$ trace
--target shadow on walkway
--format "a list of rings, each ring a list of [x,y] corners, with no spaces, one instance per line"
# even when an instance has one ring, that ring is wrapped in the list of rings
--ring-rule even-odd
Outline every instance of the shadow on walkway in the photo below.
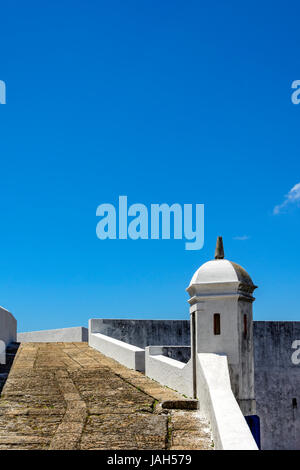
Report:
[[[18,349],[20,344],[21,343],[11,343],[6,349],[6,364],[0,364],[0,396],[11,368]]]

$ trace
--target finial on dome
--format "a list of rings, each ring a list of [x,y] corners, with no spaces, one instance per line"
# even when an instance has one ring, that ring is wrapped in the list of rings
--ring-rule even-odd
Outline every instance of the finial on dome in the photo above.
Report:
[[[215,254],[215,259],[224,259],[224,252],[222,236],[218,236],[216,245]]]

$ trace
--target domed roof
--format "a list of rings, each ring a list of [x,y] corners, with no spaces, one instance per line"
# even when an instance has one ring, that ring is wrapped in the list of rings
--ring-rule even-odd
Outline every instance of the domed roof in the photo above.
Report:
[[[224,258],[224,253],[222,237],[218,237],[217,242],[215,255],[215,259],[205,263],[195,272],[187,289],[190,293],[195,290],[190,287],[204,284],[231,283],[239,283],[246,291],[253,292],[256,287],[251,278],[244,268],[237,264]]]
[[[244,268],[237,264],[228,260],[224,259],[215,259],[205,263],[196,271],[191,280],[190,285],[197,284],[207,283],[230,282],[240,282],[246,285],[254,286],[251,278]]]

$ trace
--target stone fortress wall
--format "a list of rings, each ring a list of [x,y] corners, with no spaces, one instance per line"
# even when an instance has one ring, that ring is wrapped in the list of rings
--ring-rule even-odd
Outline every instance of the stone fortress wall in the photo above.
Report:
[[[300,449],[300,326],[300,322],[270,322],[254,321],[253,337],[254,341],[255,391],[257,414],[260,418],[261,428],[261,443],[263,449]],[[94,334],[96,330],[114,339],[123,341],[128,344],[129,337],[126,332],[130,331],[130,344],[144,349],[148,346],[159,345],[164,346],[160,349],[159,355],[178,360],[182,363],[187,363],[190,355],[186,350],[190,345],[190,320],[177,321],[177,328],[170,334],[169,330],[173,321],[167,321],[164,328],[162,321],[102,319],[91,320]],[[158,374],[156,378],[161,380],[165,373],[164,364],[157,364],[157,369],[161,371],[161,378]],[[150,355],[159,353],[153,348],[148,348]],[[176,344],[177,348],[166,348]],[[163,331],[168,331],[164,338]],[[119,355],[123,355],[121,347]],[[178,347],[181,343],[185,348]],[[299,341],[297,348],[296,341]]]
[[[255,380],[255,390],[257,414],[260,418],[261,426],[261,440],[263,449],[300,449],[300,322],[289,322],[253,321]],[[177,361],[181,363],[187,363],[190,357],[190,320],[135,320],[113,319],[94,319],[92,325],[93,333],[97,331],[106,336],[137,347],[144,350],[148,346],[163,346],[160,351],[160,355]],[[87,333],[83,327],[18,334],[18,341],[28,342],[33,341],[87,341]],[[10,319],[9,336],[13,341],[14,335],[11,328],[15,323],[11,318],[11,314],[6,314],[6,324]],[[164,373],[165,368],[161,368],[161,364],[157,363],[157,367]],[[150,355],[154,357],[154,349],[150,347]],[[2,313],[2,322],[4,326],[4,317]],[[3,325],[0,331],[4,331]],[[186,348],[177,347],[181,345]]]
[[[255,390],[257,414],[260,418],[261,428],[261,441],[263,449],[300,449],[300,322],[289,322],[253,321]],[[159,355],[186,364],[190,357],[190,320],[135,320],[113,319],[94,319],[93,324],[93,333],[97,330],[106,336],[137,347],[143,350],[143,361],[145,361],[145,347],[150,346],[162,346]],[[80,327],[72,329],[50,330],[43,332],[38,332],[18,334],[18,341],[28,342],[33,341],[87,341],[86,329]],[[1,325],[0,332],[7,332],[1,336],[7,340],[15,340],[13,329],[16,323],[12,316],[4,310],[0,317]],[[148,352],[152,360],[151,366],[155,372],[155,367],[163,375],[170,363],[159,364],[158,351],[151,347]]]
[[[255,390],[257,411],[261,424],[262,449],[287,449],[300,450],[300,322],[288,322],[254,321],[254,352],[255,374]]]
[[[300,449],[300,322],[253,322],[252,305],[255,299],[252,294],[256,287],[248,273],[241,266],[224,258],[222,237],[218,237],[214,260],[204,263],[194,274],[187,290],[190,296],[190,320],[149,320],[93,319],[89,321],[89,333],[83,327],[18,334],[18,339],[23,342],[89,341],[89,345],[130,368],[143,372],[151,378],[191,398],[198,398],[200,407],[211,423],[217,448],[222,449],[256,449],[256,445],[243,416],[258,414],[261,424],[261,444],[263,449]],[[16,340],[16,321],[10,313],[0,308],[0,341],[7,343]]]

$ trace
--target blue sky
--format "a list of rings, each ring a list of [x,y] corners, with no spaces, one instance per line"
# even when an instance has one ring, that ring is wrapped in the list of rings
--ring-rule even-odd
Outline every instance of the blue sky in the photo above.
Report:
[[[19,321],[19,331],[85,325],[90,317],[188,318],[187,286],[194,271],[204,262],[212,258],[217,235],[223,235],[226,257],[246,267],[257,286],[254,315],[257,320],[300,320],[299,291],[300,252],[299,247],[300,209],[294,196],[274,214],[274,207],[282,204],[290,190],[300,181],[299,135],[300,106],[291,103],[291,83],[300,78],[300,55],[299,2],[267,1],[216,1],[212,3],[196,1],[50,1],[11,1],[1,5],[1,50],[0,77],[7,85],[7,105],[0,105],[0,153],[1,159],[0,304],[12,311]],[[117,204],[118,195],[128,195],[128,203],[205,203],[205,245],[201,251],[186,251],[182,240],[99,240],[96,236],[96,207],[103,202]]]

